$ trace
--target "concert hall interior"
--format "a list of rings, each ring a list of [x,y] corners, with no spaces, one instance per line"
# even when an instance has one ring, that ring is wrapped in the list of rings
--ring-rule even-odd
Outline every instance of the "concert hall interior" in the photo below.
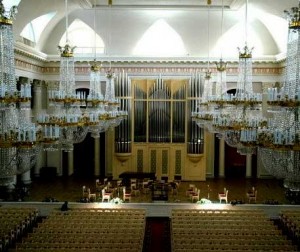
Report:
[[[300,245],[300,20],[300,0],[138,0],[0,0],[0,252],[57,251],[61,252],[88,251],[173,252],[188,251],[300,251]]]

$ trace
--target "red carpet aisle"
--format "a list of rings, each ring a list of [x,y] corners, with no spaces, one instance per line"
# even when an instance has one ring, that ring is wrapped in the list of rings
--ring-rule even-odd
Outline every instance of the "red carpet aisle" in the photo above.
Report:
[[[170,237],[170,222],[169,218],[155,217],[148,217],[146,220],[146,229],[144,243],[144,247],[143,252],[171,252]]]

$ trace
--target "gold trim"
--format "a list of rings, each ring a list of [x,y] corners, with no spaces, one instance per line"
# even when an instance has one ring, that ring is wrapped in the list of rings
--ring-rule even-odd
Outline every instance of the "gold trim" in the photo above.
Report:
[[[203,154],[196,154],[188,153],[187,155],[190,161],[194,163],[198,163],[203,157]]]
[[[131,157],[132,153],[131,152],[129,153],[115,153],[116,158],[122,163],[126,162]]]
[[[289,25],[289,28],[292,29],[300,29],[300,20],[296,20],[298,21],[291,21]]]
[[[267,104],[269,105],[276,106],[280,106],[294,108],[300,106],[300,101],[286,100],[284,101],[268,101]]]
[[[72,54],[74,53],[64,52],[62,54],[61,52],[61,57],[66,57],[66,58],[75,56]]]
[[[239,58],[243,59],[252,58],[252,54],[250,53],[240,53],[239,56]]]
[[[0,17],[0,22],[1,24],[12,25],[13,24],[13,20],[11,19],[6,18],[4,17]]]

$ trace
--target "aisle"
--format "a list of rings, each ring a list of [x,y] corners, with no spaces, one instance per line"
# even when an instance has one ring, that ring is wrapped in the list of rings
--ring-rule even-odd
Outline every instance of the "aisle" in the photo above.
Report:
[[[161,217],[148,217],[146,220],[146,227],[143,252],[171,252],[171,245],[170,240],[171,242],[170,231],[170,222],[169,218]]]

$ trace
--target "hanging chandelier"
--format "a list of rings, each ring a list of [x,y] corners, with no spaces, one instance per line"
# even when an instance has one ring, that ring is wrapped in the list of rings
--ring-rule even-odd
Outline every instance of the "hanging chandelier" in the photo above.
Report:
[[[101,132],[105,132],[108,128],[108,120],[104,120],[105,108],[105,104],[106,102],[102,93],[101,84],[101,64],[98,64],[97,59],[97,51],[96,28],[96,2],[94,2],[94,60],[91,64],[90,71],[90,77],[89,94],[86,100],[86,109],[90,119],[89,130],[93,138],[99,138]]]
[[[285,187],[296,192],[300,190],[300,123],[299,119],[300,111],[300,1],[298,7],[294,7],[290,10],[284,12],[288,23],[288,36],[286,60],[285,78],[282,88],[269,88],[267,92],[268,98],[269,112],[271,112],[271,116],[266,127],[261,128],[258,132],[258,142],[260,146],[259,151],[263,153],[262,161],[266,169],[273,175],[279,178],[283,178]]]
[[[0,58],[1,62],[0,69],[0,185],[7,186],[14,182],[14,176],[30,170],[35,163],[37,155],[39,151],[39,147],[38,143],[42,139],[42,135],[39,129],[35,124],[31,122],[30,116],[31,110],[30,106],[31,96],[31,88],[30,84],[21,84],[19,91],[17,88],[15,73],[14,40],[13,35],[13,20],[17,11],[17,6],[7,6],[0,0],[1,7],[0,18]]]
[[[71,46],[68,36],[68,1],[65,0],[66,22],[66,44],[63,46],[58,46],[60,54],[60,80],[58,90],[52,90],[48,92],[49,104],[49,110],[44,114],[39,116],[38,122],[45,127],[45,132],[49,132],[49,141],[44,143],[44,150],[56,150],[59,148],[64,151],[68,152],[73,150],[73,144],[83,141],[88,131],[90,122],[93,121],[93,117],[89,117],[79,106],[85,105],[86,98],[84,92],[76,92],[75,85],[75,65],[74,52],[75,46]]]
[[[210,98],[212,95],[212,73],[210,67],[210,21],[209,23],[210,15],[210,9],[211,1],[207,1],[208,8],[207,15],[208,22],[207,23],[207,36],[208,54],[207,67],[205,72],[203,90],[199,99],[198,103],[196,107],[196,111],[193,111],[191,116],[193,121],[200,127],[203,128],[210,130],[211,126],[212,114],[211,107],[208,102]]]
[[[240,153],[253,153],[256,146],[257,132],[258,128],[262,127],[267,123],[262,113],[262,94],[253,92],[252,75],[252,52],[253,48],[250,49],[247,44],[248,30],[248,0],[246,0],[245,11],[245,45],[242,49],[238,48],[239,52],[238,78],[237,83],[236,93],[227,94],[223,89],[219,99],[217,96],[212,102],[216,102],[220,107],[220,113],[214,114],[212,125],[219,130],[218,131],[224,135],[226,141],[230,146],[235,147],[241,150]],[[225,67],[221,60],[219,65],[221,78],[226,78],[222,75],[222,71]],[[226,87],[226,83],[222,85]]]

